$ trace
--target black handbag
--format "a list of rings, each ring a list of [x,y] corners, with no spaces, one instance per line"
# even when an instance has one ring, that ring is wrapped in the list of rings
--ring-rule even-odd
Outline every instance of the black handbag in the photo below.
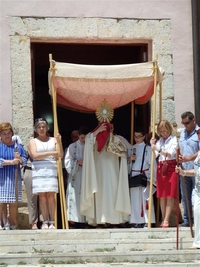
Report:
[[[131,177],[132,173],[130,173],[129,182],[129,188],[136,187],[141,187],[139,186],[146,187],[147,185],[147,179],[146,175],[142,172],[144,160],[145,151],[146,147],[146,145],[145,145],[143,153],[143,155],[141,167],[140,174],[137,175],[132,177],[132,175]]]

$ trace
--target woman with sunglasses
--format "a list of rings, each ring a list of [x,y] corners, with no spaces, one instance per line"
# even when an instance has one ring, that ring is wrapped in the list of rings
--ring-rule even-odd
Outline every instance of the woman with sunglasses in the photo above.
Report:
[[[0,200],[0,215],[2,215],[2,209],[5,204],[9,204],[9,217],[10,227],[7,227],[7,230],[15,230],[17,221],[17,207],[16,209],[17,202],[22,202],[22,187],[21,176],[20,165],[26,165],[26,153],[22,145],[17,142],[17,140],[12,140],[12,136],[14,135],[12,125],[8,122],[4,122],[0,124],[0,136],[1,140],[0,145]],[[0,223],[0,230],[3,229]],[[18,201],[15,200],[18,195]],[[18,177],[19,180],[15,179]],[[18,181],[18,186],[16,183]]]
[[[151,147],[155,153],[155,157],[158,157],[157,178],[157,196],[160,200],[160,204],[162,216],[162,220],[161,227],[165,228],[169,227],[169,222],[170,216],[174,206],[174,202],[177,194],[177,175],[175,171],[176,161],[176,155],[177,143],[176,136],[172,136],[173,129],[168,120],[163,120],[159,122],[157,128],[157,132],[160,138],[156,143],[156,139],[151,139],[150,144],[151,142]]]
[[[191,248],[194,249],[200,249],[200,151],[199,151],[195,160],[194,161],[194,169],[188,170],[184,170],[180,167],[176,166],[176,172],[178,172],[182,177],[186,177],[189,179],[190,179],[195,176],[195,180],[194,197],[194,233],[195,231],[193,245]],[[197,132],[199,143],[200,141],[200,128],[199,128],[197,129],[196,130],[196,134]]]
[[[55,229],[54,223],[55,205],[55,193],[58,193],[57,167],[56,161],[58,158],[63,156],[63,151],[61,143],[61,137],[59,134],[55,137],[50,137],[48,132],[49,128],[46,119],[40,118],[36,119],[34,127],[35,133],[36,138],[30,140],[28,147],[28,152],[32,160],[32,186],[33,194],[39,194],[39,202],[40,210],[42,214],[44,220],[41,229]],[[59,152],[59,147],[61,148]],[[59,142],[60,146],[58,146]]]

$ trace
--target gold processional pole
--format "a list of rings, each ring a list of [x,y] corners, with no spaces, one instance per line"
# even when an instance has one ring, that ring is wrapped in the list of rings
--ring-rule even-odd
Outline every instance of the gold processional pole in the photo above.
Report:
[[[150,178],[150,184],[149,201],[148,219],[148,228],[151,228],[151,217],[152,205],[153,201],[152,200],[153,196],[152,195],[153,190],[153,185],[154,167],[154,161],[155,159],[154,152],[152,149],[151,154],[151,161]],[[154,140],[155,136],[155,131],[156,113],[156,105],[157,87],[157,61],[155,61],[153,62],[154,80],[154,87],[153,104],[153,109],[152,128],[152,137]]]
[[[159,90],[160,88],[159,93],[159,121],[163,120],[162,119],[162,83],[159,83]],[[157,198],[156,205],[156,226],[159,226],[160,209],[160,200],[161,199]],[[156,175],[155,173],[154,175]]]
[[[159,90],[160,88],[159,95],[159,121],[163,120],[162,119],[162,83],[159,83]]]
[[[134,127],[134,101],[132,101],[131,104],[131,136],[130,141],[131,145],[133,145],[133,141]]]
[[[62,223],[62,227],[63,229],[67,229],[69,228],[68,224],[67,211],[66,204],[66,200],[65,196],[63,179],[62,166],[61,158],[60,157],[57,161],[58,175],[59,188],[60,198],[61,211]],[[58,128],[57,111],[56,98],[56,91],[53,84],[53,79],[55,72],[54,66],[55,66],[52,59],[52,54],[50,54],[49,57],[50,65],[50,69],[52,73],[50,82],[50,86],[52,95],[53,107],[53,112],[54,130],[54,135],[55,135],[59,133]],[[60,151],[60,146],[63,145],[58,142],[58,148]],[[57,211],[56,213],[56,218],[57,216]],[[56,222],[57,224],[57,219]]]

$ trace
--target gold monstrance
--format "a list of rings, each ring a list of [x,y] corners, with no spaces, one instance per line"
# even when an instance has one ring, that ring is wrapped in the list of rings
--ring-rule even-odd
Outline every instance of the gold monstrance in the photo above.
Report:
[[[96,112],[96,116],[98,120],[100,123],[103,122],[107,122],[109,123],[112,119],[114,115],[114,111],[112,107],[108,104],[106,100],[104,100],[97,108]]]

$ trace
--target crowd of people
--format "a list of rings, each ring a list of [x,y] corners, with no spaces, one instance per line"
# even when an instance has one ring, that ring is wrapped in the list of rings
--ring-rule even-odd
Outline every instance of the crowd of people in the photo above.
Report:
[[[175,209],[179,200],[178,190],[180,177],[181,200],[183,205],[183,220],[181,226],[188,227],[194,224],[195,232],[194,248],[200,248],[200,154],[199,150],[200,138],[200,127],[196,124],[194,115],[190,112],[184,112],[181,116],[181,122],[185,128],[181,133],[180,139],[177,138],[169,121],[165,120],[159,121],[156,138],[152,138],[141,127],[135,127],[134,136],[134,145],[130,144],[126,139],[114,132],[114,127],[113,123],[101,122],[91,133],[85,125],[72,132],[72,143],[63,151],[62,142],[60,133],[54,137],[49,136],[49,127],[45,118],[37,118],[34,125],[34,138],[31,138],[26,151],[21,143],[13,138],[14,134],[11,124],[7,122],[0,123],[0,208],[1,222],[0,229],[17,229],[17,205],[22,199],[22,186],[21,173],[23,172],[27,195],[29,216],[29,222],[32,229],[39,229],[38,218],[42,221],[40,229],[55,229],[55,211],[56,207],[55,196],[58,191],[57,168],[56,160],[63,157],[64,181],[66,193],[67,214],[70,228],[83,227],[95,227],[99,228],[118,227],[127,227],[142,228],[147,227],[149,217],[152,226],[156,224],[156,218],[159,218],[159,227],[166,228],[170,226],[170,218],[172,211],[176,210],[177,216],[182,217],[181,211]],[[153,173],[152,181],[153,185],[153,193],[159,201],[161,216],[157,215],[154,203],[149,208],[150,177]],[[152,155],[153,157],[153,172],[151,170]],[[180,148],[180,153],[177,157],[178,144]],[[9,222],[7,212],[7,206],[9,206]],[[151,209],[151,216],[147,215]]]

